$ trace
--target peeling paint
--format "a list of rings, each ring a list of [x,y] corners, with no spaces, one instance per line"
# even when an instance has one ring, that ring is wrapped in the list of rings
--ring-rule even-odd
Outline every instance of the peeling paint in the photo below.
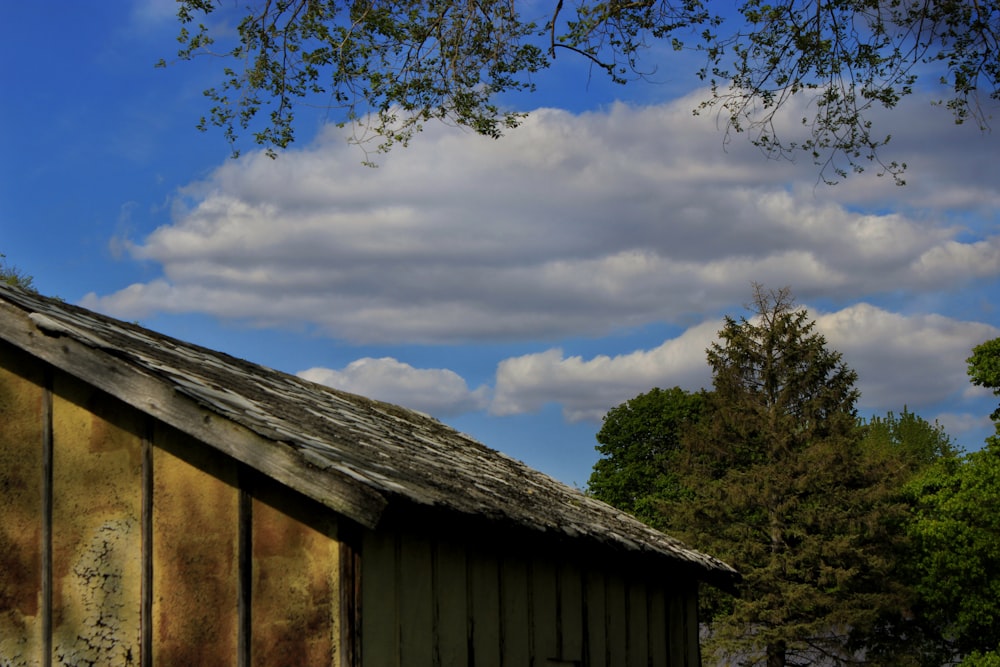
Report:
[[[127,589],[125,563],[136,555],[130,551],[138,525],[132,518],[105,522],[97,528],[72,568],[72,583],[67,586],[68,597],[79,607],[80,620],[64,630],[63,636],[57,636],[54,646],[54,663],[58,664],[87,666],[110,665],[137,665],[139,656],[137,628],[133,621],[138,600],[130,599],[132,591]]]

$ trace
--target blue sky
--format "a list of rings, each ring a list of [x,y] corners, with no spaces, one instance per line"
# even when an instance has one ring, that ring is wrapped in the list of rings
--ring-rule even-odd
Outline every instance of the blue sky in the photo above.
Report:
[[[695,389],[710,383],[704,352],[725,314],[741,315],[754,281],[773,287],[788,286],[860,377],[861,416],[908,409],[943,424],[959,444],[975,450],[988,432],[994,397],[967,384],[964,361],[973,345],[999,335],[1000,185],[996,167],[1000,136],[953,125],[947,111],[930,104],[932,93],[916,95],[881,121],[894,137],[888,157],[909,163],[905,188],[867,172],[835,187],[820,185],[813,164],[769,161],[738,136],[726,144],[714,117],[690,113],[704,92],[675,55],[666,53],[655,84],[610,85],[562,53],[555,68],[539,77],[540,94],[510,101],[533,112],[523,126],[498,142],[446,127],[430,126],[408,147],[380,157],[377,170],[360,165],[365,156],[321,111],[303,115],[297,144],[274,161],[247,147],[237,161],[221,134],[194,130],[219,61],[207,59],[156,70],[153,63],[176,52],[174,4],[168,0],[115,0],[107,2],[13,3],[0,23],[1,111],[8,155],[0,169],[0,253],[34,278],[40,291],[280,370],[422,410],[570,484],[584,485],[596,457],[594,436],[607,409],[653,386]]]

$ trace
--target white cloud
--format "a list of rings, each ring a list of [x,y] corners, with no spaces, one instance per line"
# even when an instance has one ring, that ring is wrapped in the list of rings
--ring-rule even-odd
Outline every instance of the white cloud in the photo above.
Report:
[[[963,395],[969,385],[964,361],[974,345],[1000,334],[1000,329],[981,323],[960,321],[937,315],[902,315],[862,303],[831,313],[816,316],[817,330],[827,338],[828,348],[842,352],[846,363],[858,372],[862,409],[878,411],[917,409]],[[704,353],[723,324],[715,320],[702,323],[652,349],[611,357],[601,355],[587,360],[577,356],[567,357],[557,348],[504,360],[498,365],[492,412],[501,415],[535,412],[548,403],[560,403],[567,421],[598,421],[609,408],[653,387],[680,386],[691,391],[710,386],[711,378]]]
[[[266,324],[309,322],[334,337],[364,343],[552,339],[568,335],[600,335],[614,329],[661,321],[678,323],[716,315],[745,298],[750,281],[792,286],[802,300],[835,296],[840,302],[882,294],[956,290],[973,280],[1000,275],[1000,236],[945,221],[946,210],[912,208],[908,199],[926,197],[926,186],[866,186],[866,191],[816,188],[814,168],[765,162],[752,150],[736,144],[725,154],[710,119],[690,116],[692,98],[640,109],[623,105],[580,115],[542,109],[499,143],[446,127],[431,126],[411,147],[393,152],[377,170],[358,166],[359,154],[331,129],[305,149],[289,151],[274,161],[258,153],[227,163],[182,193],[187,202],[174,223],[159,228],[130,248],[134,257],[162,265],[164,276],[106,295],[88,294],[84,304],[130,320],[157,312],[200,312]],[[950,193],[947,205],[964,210],[981,206],[986,192],[997,193],[995,179],[955,166],[962,156],[930,135],[915,149],[936,154],[923,177]],[[838,194],[867,206],[837,203]],[[949,169],[966,179],[959,185]]]
[[[992,429],[993,423],[986,414],[956,413],[945,412],[936,416],[934,420],[942,426],[946,434],[954,438],[961,444],[966,434],[974,434],[979,437],[984,432],[989,433]],[[970,449],[978,448],[979,442],[975,441],[966,444],[970,445],[974,444],[978,447],[970,447]]]
[[[299,377],[345,391],[396,404],[440,417],[455,415],[484,408],[489,400],[489,390],[485,385],[471,391],[465,380],[453,371],[446,369],[419,369],[393,358],[363,358],[352,362],[340,370],[316,367],[299,372]]]
[[[146,29],[160,26],[165,23],[176,25],[179,31],[179,24],[177,20],[177,0],[133,0],[130,12],[130,20],[128,25],[132,29]]]
[[[500,363],[497,370],[494,399],[490,409],[494,414],[503,415],[535,412],[548,403],[561,403],[564,417],[571,422],[587,420],[598,421],[612,407],[655,386],[664,387],[680,386],[689,390],[696,390],[711,383],[704,352],[721,328],[721,321],[711,321],[692,327],[675,339],[669,340],[655,348],[612,357],[602,355],[586,360],[578,356],[565,357],[561,350],[555,348],[539,353],[509,358]]]
[[[846,362],[858,372],[862,406],[899,410],[905,405],[911,408],[919,408],[962,395],[969,385],[965,361],[974,345],[1000,335],[1000,329],[984,323],[962,321],[934,314],[905,315],[886,311],[865,303],[860,303],[834,313],[817,316],[817,327],[825,336],[830,347],[843,353]]]

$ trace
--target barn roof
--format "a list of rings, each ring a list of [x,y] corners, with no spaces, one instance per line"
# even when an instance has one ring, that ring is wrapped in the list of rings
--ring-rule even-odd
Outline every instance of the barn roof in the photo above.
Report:
[[[726,585],[738,576],[728,565],[653,529],[606,504],[589,497],[421,413],[338,390],[175,339],[50,298],[0,284],[0,337],[61,369],[233,457],[366,526],[374,528],[387,507],[400,501],[449,510],[471,517],[481,517],[563,537],[591,540],[615,548],[693,566],[703,579]]]

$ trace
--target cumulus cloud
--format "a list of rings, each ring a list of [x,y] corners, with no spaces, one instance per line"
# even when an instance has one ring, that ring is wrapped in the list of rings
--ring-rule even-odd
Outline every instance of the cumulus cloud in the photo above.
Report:
[[[494,414],[506,415],[537,411],[547,403],[561,404],[564,417],[571,422],[588,420],[597,421],[612,407],[655,386],[664,387],[680,386],[692,391],[710,384],[710,373],[705,361],[705,351],[721,326],[721,321],[704,322],[687,330],[683,334],[655,348],[612,357],[601,355],[586,360],[578,356],[566,357],[560,349],[554,348],[538,353],[509,358],[500,363],[497,370],[494,397],[491,410]]]
[[[843,353],[847,363],[858,372],[862,406],[899,410],[905,405],[911,408],[918,408],[964,394],[969,385],[965,360],[975,345],[1000,335],[1000,329],[985,323],[962,321],[935,314],[905,315],[884,310],[865,303],[859,303],[834,313],[822,314],[817,317],[817,327],[825,336],[830,347]]]
[[[903,315],[862,303],[831,313],[815,315],[817,330],[827,338],[828,348],[842,352],[846,363],[858,372],[862,410],[882,411],[921,408],[963,394],[969,385],[964,361],[973,345],[1000,334],[999,328],[976,322],[965,322],[937,315]],[[599,421],[608,409],[652,387],[680,386],[691,391],[712,385],[704,351],[714,341],[723,322],[714,319],[686,330],[683,334],[652,349],[617,356],[567,357],[557,348],[507,359],[498,365],[492,411],[500,415],[538,411],[544,404],[559,403],[567,421]]]
[[[891,187],[850,195],[873,206],[845,206],[815,187],[815,169],[780,163],[763,164],[755,152],[740,146],[724,154],[711,120],[691,116],[692,98],[658,106],[633,107],[620,104],[603,111],[578,114],[549,109],[537,110],[520,129],[498,142],[450,128],[432,126],[409,148],[391,153],[375,171],[358,167],[359,155],[331,128],[312,145],[272,160],[258,153],[230,162],[180,194],[186,204],[176,219],[129,247],[133,257],[163,266],[163,276],[105,295],[87,294],[83,304],[131,320],[159,312],[200,312],[267,325],[307,322],[335,338],[363,343],[504,341],[600,334],[657,321],[684,323],[715,315],[744,299],[750,281],[793,286],[799,298],[862,299],[873,293],[905,294],[920,290],[953,291],[973,279],[1000,275],[1000,237],[942,221],[942,211],[916,211],[900,202],[917,191]],[[925,137],[941,162],[935,185],[952,192],[949,206],[974,206],[960,194],[981,202],[987,177],[955,187],[947,168],[954,152]],[[888,213],[881,203],[892,196],[900,212]]]
[[[363,358],[352,362],[340,370],[316,367],[299,372],[299,377],[345,391],[396,404],[440,417],[455,415],[484,408],[489,400],[489,388],[484,386],[471,391],[465,380],[453,371],[446,369],[419,369],[393,358]]]

